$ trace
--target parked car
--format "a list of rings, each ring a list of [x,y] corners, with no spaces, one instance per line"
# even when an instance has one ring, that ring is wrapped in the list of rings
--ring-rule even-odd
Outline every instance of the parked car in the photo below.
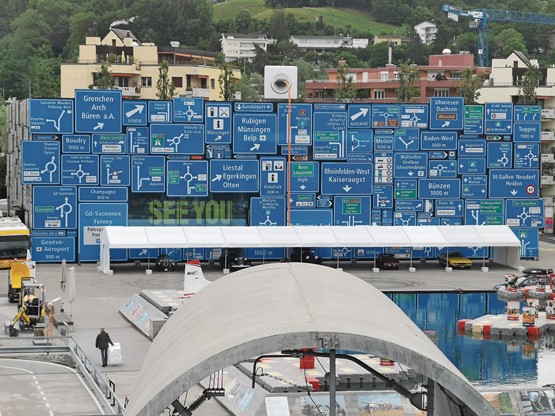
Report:
[[[539,284],[549,284],[549,275],[554,271],[551,269],[541,268],[535,267],[531,267],[523,270],[523,274],[519,275],[515,274],[505,276],[505,283],[499,284],[494,286],[494,289],[507,288],[511,288],[516,289],[525,287],[530,286],[536,286]]]
[[[228,270],[244,268],[252,266],[252,262],[244,256],[244,250],[241,248],[224,248],[221,252],[218,260],[220,265],[222,269],[230,269]]]
[[[396,258],[394,254],[386,253],[382,253],[384,254],[380,254],[376,260],[376,266],[381,269],[390,269],[399,270],[400,263],[398,259]]]
[[[311,248],[303,248],[295,247],[292,252],[290,256],[290,261],[295,262],[304,262],[318,264],[322,264],[322,258],[315,254]]]
[[[445,267],[457,268],[464,269],[470,268],[472,265],[472,261],[464,256],[459,252],[445,252],[438,256],[438,260],[440,264]]]
[[[175,268],[177,263],[166,254],[162,254],[157,257],[155,264],[155,267],[157,271],[163,271],[165,272],[170,271],[174,271]]]

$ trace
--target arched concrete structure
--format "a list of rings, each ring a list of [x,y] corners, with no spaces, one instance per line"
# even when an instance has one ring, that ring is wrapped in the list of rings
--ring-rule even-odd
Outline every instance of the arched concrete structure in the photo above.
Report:
[[[338,340],[334,348],[371,353],[389,358],[414,369],[436,382],[436,393],[443,398],[443,403],[435,399],[436,415],[463,414],[453,410],[462,405],[468,415],[488,416],[498,414],[493,408],[423,332],[385,295],[369,284],[350,274],[328,267],[304,263],[276,263],[249,268],[220,278],[196,294],[172,315],[153,342],[144,363],[125,412],[126,416],[147,416],[158,415],[179,396],[206,377],[221,369],[253,357],[287,349],[322,348],[324,339]],[[459,399],[455,405],[446,394]]]

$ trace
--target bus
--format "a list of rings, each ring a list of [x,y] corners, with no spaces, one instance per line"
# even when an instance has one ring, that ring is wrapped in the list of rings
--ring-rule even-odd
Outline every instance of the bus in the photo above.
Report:
[[[27,226],[17,217],[0,217],[0,269],[9,269],[12,262],[15,261],[28,261],[31,259],[30,250],[30,232]]]

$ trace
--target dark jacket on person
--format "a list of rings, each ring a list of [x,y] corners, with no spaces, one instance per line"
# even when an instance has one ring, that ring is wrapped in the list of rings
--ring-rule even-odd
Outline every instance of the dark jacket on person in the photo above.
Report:
[[[96,348],[104,349],[108,349],[109,344],[113,345],[113,343],[108,333],[104,331],[102,331],[97,335],[96,340]]]

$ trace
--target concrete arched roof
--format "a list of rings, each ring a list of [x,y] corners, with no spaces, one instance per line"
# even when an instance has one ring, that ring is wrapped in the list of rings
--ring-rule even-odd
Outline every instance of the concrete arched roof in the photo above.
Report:
[[[224,276],[198,292],[172,315],[156,337],[147,355],[125,412],[126,416],[148,416],[160,414],[173,400],[208,376],[219,370],[252,357],[287,349],[322,348],[322,339],[335,339],[339,342],[334,348],[372,353],[402,363],[427,376],[441,386],[441,391],[448,391],[478,415],[483,416],[498,414],[426,335],[386,296],[374,287],[355,276],[329,267],[305,263],[277,263],[253,267]]]

